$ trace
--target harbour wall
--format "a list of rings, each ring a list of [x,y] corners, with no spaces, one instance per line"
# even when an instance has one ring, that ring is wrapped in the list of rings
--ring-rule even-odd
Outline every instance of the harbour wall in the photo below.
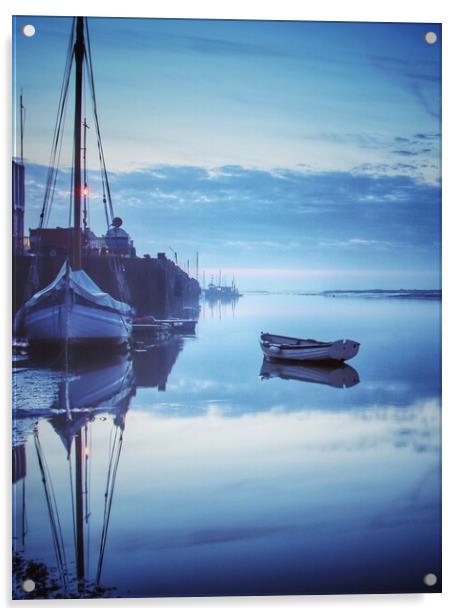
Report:
[[[178,317],[183,318],[192,310],[197,309],[200,292],[200,287],[197,281],[160,253],[157,258],[121,257],[110,255],[88,255],[82,257],[82,267],[98,286],[116,299],[130,304],[135,310],[137,316],[152,315],[158,318]],[[32,295],[52,282],[56,276],[65,260],[65,256],[39,256],[38,255],[18,255],[13,258],[13,316]]]

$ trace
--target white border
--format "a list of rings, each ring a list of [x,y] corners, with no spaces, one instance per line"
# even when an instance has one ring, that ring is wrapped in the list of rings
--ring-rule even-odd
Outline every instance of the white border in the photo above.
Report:
[[[1,113],[2,157],[2,215],[3,241],[1,245],[3,294],[3,364],[1,372],[4,403],[2,464],[4,500],[1,508],[3,544],[0,575],[3,603],[7,608],[23,610],[35,607],[67,609],[82,606],[81,602],[71,601],[36,602],[32,605],[9,601],[10,589],[10,471],[9,374],[10,289],[11,279],[10,235],[11,85],[11,14],[73,15],[116,16],[329,20],[346,21],[410,21],[443,23],[443,332],[444,389],[443,396],[444,575],[442,595],[347,596],[147,600],[111,600],[85,601],[84,606],[87,610],[118,608],[127,611],[133,607],[148,607],[169,613],[186,608],[192,613],[207,610],[222,613],[238,610],[241,614],[275,613],[304,613],[311,608],[325,614],[340,613],[344,615],[369,612],[417,615],[453,613],[457,605],[461,605],[458,592],[461,553],[459,525],[461,521],[459,472],[461,468],[458,452],[461,448],[461,407],[456,402],[459,395],[457,388],[461,343],[459,333],[459,287],[461,281],[458,251],[461,234],[460,216],[461,142],[459,114],[461,109],[459,62],[461,57],[459,12],[455,0],[383,0],[379,3],[368,0],[328,0],[314,4],[306,0],[234,0],[225,4],[201,0],[187,1],[172,0],[163,3],[135,0],[117,4],[100,0],[60,1],[4,0],[0,9],[1,45],[0,80],[8,102]]]

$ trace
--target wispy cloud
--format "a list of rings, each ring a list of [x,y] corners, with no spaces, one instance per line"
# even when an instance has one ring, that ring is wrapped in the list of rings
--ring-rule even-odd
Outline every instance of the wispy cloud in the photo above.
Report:
[[[441,81],[440,68],[440,63],[435,60],[423,60],[375,54],[370,54],[369,57],[371,63],[390,78],[394,80],[404,89],[409,92],[424,110],[433,118],[439,118],[440,112],[439,104],[440,98],[439,94]]]
[[[334,240],[322,239],[317,242],[320,247],[335,247],[340,248],[363,249],[373,248],[384,249],[388,249],[397,246],[393,242],[386,240],[382,240],[358,238],[353,238],[346,240]]]

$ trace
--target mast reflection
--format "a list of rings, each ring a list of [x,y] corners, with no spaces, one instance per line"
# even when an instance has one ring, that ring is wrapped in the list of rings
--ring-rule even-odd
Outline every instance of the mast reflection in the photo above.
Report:
[[[39,563],[39,572],[46,572],[35,597],[75,597],[110,596],[113,590],[102,587],[103,567],[118,469],[121,458],[127,412],[138,387],[166,390],[168,378],[184,344],[184,336],[171,335],[163,339],[155,338],[138,340],[132,352],[109,356],[96,353],[83,355],[74,349],[49,357],[19,356],[15,365],[17,378],[15,385],[24,391],[32,385],[40,395],[17,400],[14,411],[13,474],[15,511],[14,528],[14,543],[17,598],[25,598],[20,586],[26,572]],[[57,574],[44,562],[27,560],[26,477],[27,473],[26,452],[30,453],[27,443],[31,436],[45,499]],[[94,447],[92,437],[95,422],[106,422],[109,442],[109,459],[106,447]],[[104,489],[99,491],[99,503],[92,493],[91,466],[105,469]],[[45,425],[50,425],[64,447],[65,456],[58,463],[49,437],[44,430]],[[90,538],[90,522],[96,508],[103,512],[98,534]],[[71,509],[65,492],[70,492]],[[69,559],[69,545],[75,557]],[[35,579],[40,576],[34,568]],[[89,558],[96,553],[96,561]]]
[[[235,318],[236,309],[240,296],[230,296],[228,297],[206,297],[203,303],[203,318],[208,318],[221,320],[223,317],[228,316],[229,310],[233,318]]]
[[[135,392],[135,380],[132,358],[127,354],[108,358],[93,355],[89,361],[74,355],[65,354],[53,360],[53,374],[60,368],[60,376],[49,410],[42,409],[39,414],[52,427],[64,446],[66,463],[68,467],[68,488],[71,494],[71,525],[73,529],[73,545],[75,553],[75,568],[68,559],[69,537],[65,536],[66,519],[62,515],[65,504],[54,485],[53,478],[63,470],[47,460],[46,445],[42,443],[40,424],[34,409],[19,409],[15,421],[16,432],[25,440],[32,434],[49,519],[58,579],[48,579],[42,582],[40,596],[48,596],[43,589],[47,588],[58,594],[48,595],[65,597],[106,596],[107,590],[100,586],[111,511],[116,482],[116,477],[122,450],[126,414],[132,397]],[[108,452],[92,450],[92,425],[99,415],[102,420],[112,420],[109,438],[109,459],[107,464],[102,521],[98,545],[90,543],[91,493],[91,463],[93,458],[106,457]],[[13,448],[13,459],[18,460],[13,466],[13,482],[26,481],[25,443],[18,439]],[[15,534],[15,544],[16,562],[29,569],[34,562],[24,559],[26,526],[23,522]],[[88,563],[89,553],[96,547],[98,555],[96,571],[90,574]],[[16,518],[25,519],[25,499],[20,499],[16,491],[16,503],[22,511]],[[50,369],[36,372],[36,378],[50,379]],[[46,565],[42,562],[40,571],[47,571]]]

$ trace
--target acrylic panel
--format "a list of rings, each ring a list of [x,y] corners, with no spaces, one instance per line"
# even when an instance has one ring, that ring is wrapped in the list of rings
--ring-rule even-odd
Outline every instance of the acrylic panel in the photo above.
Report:
[[[441,24],[54,17],[21,16],[13,18],[13,435],[13,595],[15,599],[441,592],[441,274],[441,185],[440,168]]]

